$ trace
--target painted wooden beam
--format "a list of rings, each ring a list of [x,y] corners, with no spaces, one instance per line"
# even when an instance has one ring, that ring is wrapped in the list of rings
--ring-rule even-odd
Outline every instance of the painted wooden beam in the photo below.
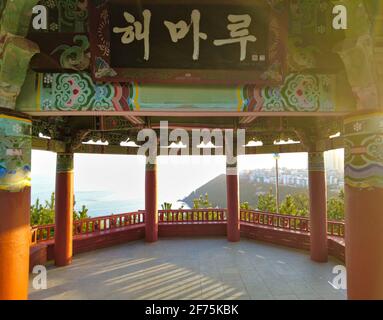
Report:
[[[56,140],[47,139],[35,137],[33,137],[32,140],[32,148],[35,150],[45,151],[58,152],[62,153],[65,152],[65,146],[66,148],[65,142]]]
[[[252,147],[246,147],[246,155],[248,155],[282,153],[289,153],[308,152],[307,148],[304,145],[298,144],[275,145]],[[82,145],[74,152],[89,154],[93,153],[98,154],[109,154],[132,155],[137,155],[138,148],[130,147],[125,147],[113,145],[104,146],[92,145]],[[52,140],[41,138],[33,137],[32,142],[32,148],[35,150],[58,152],[65,152],[65,142],[57,140]],[[344,148],[343,137],[339,137],[331,139],[317,141],[317,150],[322,151],[322,152],[332,150]],[[192,150],[190,149],[188,154],[192,154]],[[214,151],[212,153],[214,156]]]
[[[277,87],[257,87],[252,85],[240,86],[183,86],[157,85],[130,83],[113,83],[95,84],[88,73],[31,73],[27,79],[17,103],[17,109],[24,112],[45,114],[57,112],[69,115],[92,113],[137,112],[139,116],[143,112],[152,112],[167,111],[176,113],[210,111],[215,113],[220,112],[240,112],[290,113],[321,113],[350,112],[354,110],[354,103],[347,87],[337,75],[325,74],[298,74],[294,73],[287,76],[284,84]]]

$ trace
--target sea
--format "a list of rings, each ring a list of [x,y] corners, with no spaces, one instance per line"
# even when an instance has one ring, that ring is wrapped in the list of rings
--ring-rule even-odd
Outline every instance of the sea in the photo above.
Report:
[[[84,204],[88,210],[88,215],[92,217],[106,216],[114,214],[126,213],[145,209],[145,201],[144,196],[141,198],[127,198],[125,195],[112,192],[109,190],[84,190],[80,191],[75,191],[75,209],[80,211]],[[32,184],[32,191],[31,200],[33,205],[38,198],[42,204],[43,204],[50,199],[52,193],[55,189],[54,181],[45,177],[33,177]],[[177,199],[171,199],[167,201],[173,204],[172,208],[177,209],[183,207],[185,209],[189,209],[188,205],[182,201]],[[166,201],[160,201],[158,205],[161,210],[161,204]]]

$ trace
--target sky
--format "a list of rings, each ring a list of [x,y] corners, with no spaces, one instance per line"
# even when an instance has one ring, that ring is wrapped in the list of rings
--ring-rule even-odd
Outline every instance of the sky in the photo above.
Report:
[[[80,205],[87,204],[92,207],[92,203],[97,204],[98,210],[110,210],[114,206],[122,205],[127,201],[136,206],[142,206],[144,200],[145,166],[145,157],[118,155],[75,154],[74,178],[76,198]],[[225,157],[220,156],[186,157],[159,157],[158,164],[158,194],[159,202],[174,202],[183,198],[202,185],[226,171]],[[38,197],[42,200],[49,197],[50,193],[54,191],[56,160],[56,153],[33,150],[32,155],[32,202]],[[247,155],[239,158],[238,165],[240,171],[261,168],[271,169],[276,165],[272,155]],[[296,169],[307,169],[307,153],[302,153],[280,154],[280,167]],[[104,202],[101,208],[100,202]]]

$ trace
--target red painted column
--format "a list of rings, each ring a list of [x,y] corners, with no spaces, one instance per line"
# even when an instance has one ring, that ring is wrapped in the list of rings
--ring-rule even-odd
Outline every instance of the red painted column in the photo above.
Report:
[[[0,300],[24,300],[28,298],[29,260],[29,254],[31,238],[30,219],[30,179],[31,157],[31,121],[18,116],[8,115],[0,112],[0,159],[4,159],[0,162]]]
[[[157,164],[147,163],[146,167],[145,186],[145,209],[146,213],[145,218],[145,226],[146,242],[156,242],[158,239],[158,215],[157,192]]]
[[[238,188],[239,182],[237,167],[237,163],[232,165],[227,164],[226,180],[227,188],[227,237],[228,241],[232,242],[236,242],[240,241],[240,219],[239,186]]]
[[[345,151],[345,211],[346,225],[345,229],[346,239],[347,294],[349,299],[383,299],[383,112],[354,116],[346,119],[344,123]]]
[[[308,156],[309,158],[309,185],[310,207],[310,244],[311,260],[318,262],[328,262],[327,230],[327,204],[326,181],[324,162],[324,156],[323,152],[310,152]]]
[[[71,264],[73,252],[73,217],[74,195],[74,185],[73,178],[74,174],[73,169],[73,153],[62,153],[57,155],[56,185],[55,200],[55,221],[56,225],[55,232],[55,247],[54,245],[55,263],[56,266],[65,266]]]

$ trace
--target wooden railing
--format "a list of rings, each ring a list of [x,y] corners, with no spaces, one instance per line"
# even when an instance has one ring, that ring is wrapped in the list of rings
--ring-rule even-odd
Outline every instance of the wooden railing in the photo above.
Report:
[[[144,223],[144,218],[145,214],[142,212],[134,212],[132,213],[128,213],[109,216],[99,217],[81,220],[74,222],[74,235],[82,234],[86,234],[118,228],[127,226],[131,225],[135,225]]]
[[[223,222],[227,220],[226,213],[226,209],[193,209],[189,210],[185,209],[181,209],[177,210],[159,210],[159,223],[182,223],[187,224],[198,223],[219,222]]]
[[[97,232],[133,225],[145,224],[145,211],[136,212],[85,219],[73,222],[73,235],[91,234]],[[240,222],[247,223],[273,228],[278,228],[293,231],[310,232],[309,218],[261,212],[252,210],[240,210]],[[188,224],[223,222],[227,222],[227,216],[226,209],[192,209],[188,210],[181,209],[177,210],[159,210],[159,224],[171,224],[173,223]],[[31,245],[54,239],[55,229],[55,224],[35,227],[31,228]],[[344,237],[345,233],[345,226],[344,222],[338,221],[328,221],[328,236]]]
[[[44,241],[47,241],[55,239],[54,238],[55,225],[53,224],[48,224],[50,225],[37,226],[32,228],[32,233],[31,242],[34,244]]]
[[[341,221],[333,221],[331,219],[328,223],[327,231],[328,235],[333,236],[341,237],[344,238],[345,236],[345,223]]]
[[[310,232],[310,225],[309,218],[303,217],[284,215],[271,213],[267,213],[251,210],[241,210],[240,218],[242,222],[282,229],[305,232]],[[329,220],[327,230],[328,235],[332,236],[343,237],[345,236],[345,223],[341,221],[335,221]]]
[[[89,234],[97,232],[102,231],[123,227],[131,225],[143,224],[144,222],[145,212],[137,212],[129,213],[107,216],[85,219],[73,222],[73,235]],[[31,243],[34,244],[46,241],[53,240],[55,231],[55,224],[33,227],[31,231]]]
[[[38,228],[36,227],[31,227],[31,241],[30,245],[32,246],[37,244],[37,234]]]
[[[241,222],[251,223],[252,224],[284,229],[296,231],[309,232],[309,220],[308,218],[292,216],[261,212],[257,211],[249,210],[241,210],[240,217]]]

